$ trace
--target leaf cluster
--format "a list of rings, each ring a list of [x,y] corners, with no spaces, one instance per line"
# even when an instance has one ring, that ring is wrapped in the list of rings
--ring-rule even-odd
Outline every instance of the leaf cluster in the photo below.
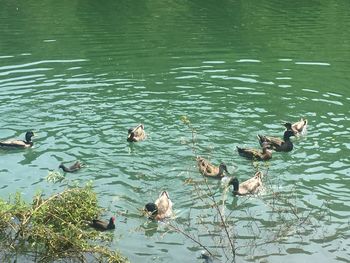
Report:
[[[106,238],[106,234],[97,232],[88,227],[88,223],[100,214],[101,210],[98,206],[97,197],[91,186],[88,185],[82,188],[78,187],[67,189],[61,193],[53,195],[45,199],[40,195],[34,196],[32,204],[28,204],[24,202],[19,194],[17,194],[7,202],[0,200],[0,252],[0,261],[7,261],[15,255],[22,255],[29,256],[33,261],[44,262],[51,262],[57,260],[62,260],[84,262],[89,261],[93,258],[93,262],[128,262],[119,253],[109,250],[101,244],[111,240],[111,235]]]

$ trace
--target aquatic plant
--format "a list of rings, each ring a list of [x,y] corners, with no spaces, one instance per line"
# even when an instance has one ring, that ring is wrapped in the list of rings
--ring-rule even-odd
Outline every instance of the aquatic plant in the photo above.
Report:
[[[187,178],[184,183],[191,186],[191,192],[193,203],[191,207],[201,208],[196,210],[192,209],[186,222],[179,223],[175,221],[167,223],[170,229],[179,233],[193,242],[211,258],[218,258],[223,262],[236,262],[238,255],[250,255],[254,262],[255,257],[260,259],[256,248],[262,248],[270,249],[274,247],[279,250],[283,250],[284,240],[299,238],[311,233],[317,235],[317,230],[321,228],[320,222],[329,214],[327,204],[310,209],[305,206],[298,196],[298,191],[292,186],[287,189],[279,190],[269,174],[270,162],[260,162],[252,161],[252,171],[262,171],[265,175],[264,181],[265,189],[262,194],[237,197],[227,198],[232,195],[228,187],[223,183],[224,188],[219,188],[216,180],[214,185],[206,178],[197,179]],[[182,117],[182,122],[192,131],[192,147],[197,145],[190,120],[186,117]],[[261,209],[265,209],[266,213],[261,214]]]
[[[111,240],[112,236],[111,234],[100,233],[88,227],[87,223],[101,213],[101,209],[98,206],[97,197],[91,186],[88,185],[82,188],[76,187],[67,189],[62,192],[45,198],[40,193],[34,197],[31,204],[25,203],[18,193],[11,197],[9,201],[0,200],[0,262],[7,262],[11,259],[18,257],[24,257],[28,260],[40,262],[50,262],[58,260],[66,261],[85,262],[89,261],[98,262],[127,262],[127,259],[123,257],[117,252],[111,250],[107,247],[102,245]]]

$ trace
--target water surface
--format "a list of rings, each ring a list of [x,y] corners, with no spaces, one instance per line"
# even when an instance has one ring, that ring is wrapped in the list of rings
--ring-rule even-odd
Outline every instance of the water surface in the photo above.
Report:
[[[349,204],[349,155],[350,143],[348,73],[350,58],[348,1],[295,1],[291,3],[275,1],[126,1],[93,1],[1,1],[0,82],[0,138],[23,137],[28,128],[37,132],[34,148],[23,151],[0,151],[1,198],[18,190],[28,200],[39,190],[48,195],[76,181],[80,186],[92,180],[107,219],[112,214],[118,214],[118,223],[111,246],[117,248],[133,262],[201,262],[197,257],[201,248],[179,233],[169,231],[165,225],[150,222],[138,212],[145,203],[155,199],[161,190],[167,189],[174,203],[176,217],[171,223],[197,237],[225,262],[226,258],[213,239],[223,231],[216,225],[217,213],[199,198],[200,194],[189,181],[202,181],[194,160],[195,155],[205,156],[217,165],[224,160],[241,181],[247,179],[255,173],[252,163],[238,156],[235,145],[258,147],[256,133],[282,136],[284,121],[297,121],[301,116],[310,120],[307,136],[294,138],[295,148],[291,153],[276,153],[270,161],[264,194],[254,197],[234,197],[222,189],[217,181],[208,182],[218,201],[226,195],[225,211],[229,218],[230,231],[235,235],[236,262],[349,262]],[[77,174],[67,175],[67,181],[56,184],[47,182],[45,178],[50,170],[57,170],[60,162],[72,162],[78,159],[89,165]],[[146,141],[136,144],[126,142],[127,128],[144,122],[148,136]],[[181,116],[187,116],[196,131],[195,152],[191,146],[191,132],[181,121]]]

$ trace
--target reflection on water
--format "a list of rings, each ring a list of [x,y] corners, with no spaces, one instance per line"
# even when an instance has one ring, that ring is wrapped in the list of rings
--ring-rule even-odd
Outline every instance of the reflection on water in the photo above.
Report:
[[[118,222],[113,245],[134,262],[195,262],[200,247],[175,231],[169,231],[166,225],[150,222],[140,215],[139,209],[165,189],[169,191],[174,203],[176,217],[171,223],[197,237],[226,261],[222,250],[217,247],[223,229],[217,226],[217,211],[210,206],[205,198],[205,186],[196,168],[195,155],[203,155],[216,164],[224,161],[240,180],[248,179],[255,170],[252,163],[238,156],[236,146],[258,147],[256,133],[282,137],[284,122],[306,117],[310,121],[307,136],[292,139],[296,148],[290,153],[275,153],[268,165],[265,192],[255,197],[234,197],[223,189],[217,181],[207,181],[217,200],[226,199],[225,211],[230,229],[235,236],[235,244],[238,261],[294,262],[307,260],[324,262],[349,261],[349,157],[349,112],[347,46],[349,19],[345,12],[347,3],[338,3],[331,10],[326,2],[316,7],[311,3],[280,4],[263,1],[256,6],[230,1],[214,4],[207,1],[185,3],[143,3],[141,7],[126,0],[124,5],[110,2],[102,6],[81,4],[78,12],[74,3],[69,4],[58,15],[56,5],[50,16],[41,12],[43,4],[27,1],[15,7],[8,3],[0,13],[3,35],[0,47],[0,138],[22,137],[27,129],[32,129],[37,132],[34,148],[23,151],[0,151],[1,196],[5,197],[18,189],[28,200],[40,188],[47,194],[61,190],[66,185],[47,183],[45,178],[50,170],[57,170],[60,162],[72,162],[79,159],[88,165],[78,173],[65,176],[69,182],[83,184],[91,179],[100,198],[100,204],[107,209],[107,214],[118,214]],[[131,144],[126,141],[127,129],[143,122],[149,138],[141,143]],[[181,116],[188,116],[195,131],[195,151],[193,151],[191,131],[181,121]],[[337,21],[338,31],[329,28]],[[194,191],[194,185],[202,188],[203,192]]]

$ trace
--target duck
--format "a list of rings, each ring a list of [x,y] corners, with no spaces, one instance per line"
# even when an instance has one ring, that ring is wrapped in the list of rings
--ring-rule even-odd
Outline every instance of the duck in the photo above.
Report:
[[[128,135],[127,140],[129,142],[138,142],[143,140],[147,137],[146,136],[144,129],[144,125],[142,124],[140,124],[134,128],[130,128],[128,131]]]
[[[79,170],[83,167],[83,164],[78,161],[75,162],[75,163],[68,167],[66,167],[62,162],[59,166],[59,168],[61,168],[64,172],[71,173],[75,172]]]
[[[291,130],[293,131],[295,136],[304,135],[306,132],[307,127],[308,123],[307,119],[302,118],[297,122],[293,123],[287,122],[283,125],[285,126],[287,130]]]
[[[201,251],[201,255],[200,255],[199,259],[204,259],[204,263],[214,263],[214,258],[211,254],[210,255],[208,251]]]
[[[219,167],[212,164],[207,160],[206,159],[199,156],[196,157],[198,158],[196,158],[199,171],[201,174],[207,177],[210,177],[219,179],[224,177],[224,172],[228,173],[227,167],[225,163],[220,163]]]
[[[169,197],[169,195],[167,191],[162,191],[159,196],[157,200],[153,203],[151,202],[146,204],[144,209],[148,215],[149,218],[152,219],[159,221],[164,219],[167,218],[171,217],[172,213],[172,208],[173,204]]]
[[[294,132],[291,130],[286,130],[284,133],[283,140],[279,138],[272,137],[260,135],[257,135],[260,145],[263,146],[263,143],[267,143],[268,147],[278,152],[288,152],[293,150],[293,144],[291,140],[290,139],[291,136],[294,136]]]
[[[263,161],[270,160],[272,157],[272,151],[267,147],[269,147],[268,143],[264,142],[262,145],[262,151],[256,150],[258,149],[243,148],[236,146],[238,152],[240,156],[242,156],[252,160],[256,160]]]
[[[103,231],[114,229],[115,229],[115,217],[111,217],[108,222],[103,221],[98,219],[93,219],[91,223],[88,225],[90,226],[96,229],[96,230]]]
[[[262,185],[263,172],[259,171],[258,170],[253,177],[239,184],[239,180],[235,177],[231,178],[228,184],[233,186],[233,194],[236,195],[241,195],[256,194],[261,190],[263,183]]]
[[[35,136],[34,132],[30,131],[27,131],[25,135],[25,140],[23,140],[9,139],[4,141],[0,141],[0,147],[9,148],[29,148],[33,146],[32,136],[33,137]]]

